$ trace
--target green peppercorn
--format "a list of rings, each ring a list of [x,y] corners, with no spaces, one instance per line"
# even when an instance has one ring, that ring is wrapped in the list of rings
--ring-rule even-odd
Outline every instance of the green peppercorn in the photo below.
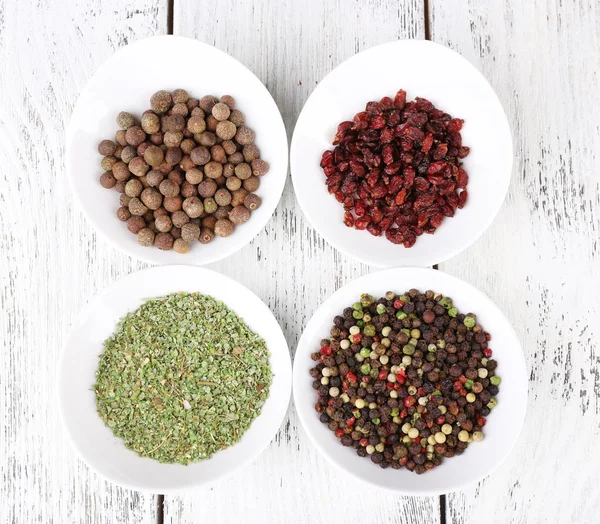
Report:
[[[368,358],[371,352],[369,348],[362,348],[360,351],[360,355],[364,358]]]
[[[400,301],[406,303],[410,302],[410,298],[409,297],[405,295],[400,295],[402,296],[398,297]]]
[[[367,294],[362,294],[361,297],[360,301],[363,307],[367,307],[373,304],[374,300],[374,299],[371,295]]]
[[[363,313],[363,312],[358,310],[354,310],[353,313],[353,318],[357,319],[357,320],[362,318],[364,314]]]
[[[409,330],[405,328],[404,328],[400,331],[405,334],[409,337],[410,337],[410,330]]]
[[[375,327],[371,324],[366,324],[363,331],[365,335],[371,337],[375,336],[376,332],[376,331]],[[364,315],[362,319],[366,321],[366,315]]]
[[[360,409],[359,411],[358,409],[353,411],[353,416],[357,419],[361,418],[361,414]]]
[[[453,307],[450,307],[448,310],[448,315],[453,318],[454,318],[457,316],[458,312],[457,308]]]
[[[370,364],[366,363],[365,363],[363,364],[362,364],[360,369],[361,371],[364,375],[368,375],[370,373],[371,369],[371,368]]]
[[[363,328],[365,325],[364,321],[362,320],[358,320],[356,324],[358,327]]]
[[[493,376],[489,378],[492,385],[497,386],[501,383],[501,377],[497,376]]]
[[[451,307],[453,302],[453,300],[449,297],[442,297],[440,301],[439,300],[439,304],[447,308],[447,309]]]
[[[393,300],[395,297],[396,296],[394,292],[393,291],[389,291],[385,293],[385,296],[386,300]]]
[[[415,346],[410,344],[405,344],[407,345],[403,346],[403,353],[406,355],[413,355],[415,352],[416,348]]]
[[[382,315],[386,310],[386,306],[383,304],[378,304],[376,308],[376,311],[378,315]]]
[[[430,362],[434,362],[436,359],[436,357],[434,353],[430,353],[429,351],[426,356],[426,361]]]
[[[473,328],[475,326],[476,322],[475,316],[473,314],[470,314],[466,315],[463,322],[465,326],[469,329]]]
[[[380,424],[380,420],[379,418],[378,418],[371,419],[371,421],[374,425],[378,425]]]
[[[352,309],[356,311],[362,311],[363,308],[360,302],[357,302],[352,305]]]
[[[487,405],[487,406],[489,409],[493,409],[497,404],[497,400],[495,398],[491,398]]]
[[[411,332],[411,337],[415,339],[419,339],[421,335],[421,333],[419,329],[412,329]]]
[[[396,317],[397,319],[402,320],[407,317],[407,314],[401,310],[399,310],[398,312],[397,310]]]
[[[465,388],[467,389],[471,389],[474,383],[475,382],[471,379],[467,379],[464,385]]]
[[[399,415],[399,409],[397,408],[393,408],[390,413],[392,417],[395,417]]]
[[[438,348],[437,347],[435,344],[431,343],[430,343],[427,348],[429,352],[436,352]]]
[[[370,373],[369,374],[373,379],[377,379],[378,375],[378,371],[375,369],[371,369]]]

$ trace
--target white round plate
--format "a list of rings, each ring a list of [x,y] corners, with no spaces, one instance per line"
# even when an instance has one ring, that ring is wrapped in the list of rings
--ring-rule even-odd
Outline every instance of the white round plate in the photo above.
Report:
[[[131,274],[110,286],[89,302],[68,336],[59,365],[59,404],[64,424],[75,448],[89,466],[111,481],[131,489],[160,493],[170,493],[212,482],[245,466],[258,457],[278,431],[288,408],[291,390],[291,362],[285,338],[275,318],[267,306],[252,292],[232,279],[207,269],[183,265],[155,267]],[[185,466],[177,464],[163,464],[149,458],[143,458],[133,451],[126,448],[122,440],[114,435],[97,414],[93,386],[104,342],[114,331],[120,318],[139,307],[146,299],[180,291],[197,292],[210,295],[222,301],[247,323],[250,328],[264,339],[270,352],[270,362],[273,378],[269,396],[260,413],[239,443],[214,455],[209,459]]]
[[[508,320],[491,300],[473,286],[443,272],[425,268],[397,268],[378,272],[356,279],[337,291],[319,307],[308,323],[300,339],[294,361],[293,391],[295,406],[302,424],[312,442],[325,457],[341,471],[373,486],[409,495],[435,495],[451,492],[484,478],[503,462],[515,445],[524,421],[528,394],[526,365],[519,341]],[[498,360],[497,374],[502,378],[497,405],[489,415],[484,429],[485,439],[478,443],[472,443],[462,455],[447,459],[438,467],[421,475],[405,470],[382,469],[366,458],[359,457],[353,448],[347,448],[341,445],[338,438],[321,422],[314,408],[317,399],[308,370],[315,366],[309,355],[320,348],[320,340],[328,337],[334,317],[359,299],[362,293],[368,293],[378,298],[390,290],[402,293],[412,288],[423,290],[431,289],[451,297],[459,311],[476,313],[478,321],[493,336],[489,346],[493,349],[493,358]]]
[[[354,56],[337,67],[320,82],[307,101],[298,119],[292,139],[290,160],[294,189],[302,209],[313,226],[328,242],[341,251],[365,263],[381,267],[409,265],[426,266],[441,262],[457,254],[472,244],[486,230],[501,207],[509,185],[513,158],[511,133],[504,111],[495,93],[481,73],[462,56],[447,48],[429,41],[403,40],[376,46]],[[463,162],[469,176],[467,205],[452,218],[447,218],[433,235],[421,235],[414,246],[408,249],[391,243],[384,237],[375,237],[366,232],[346,227],[343,223],[344,209],[327,190],[320,162],[324,151],[330,149],[339,123],[353,118],[356,113],[363,111],[367,102],[387,96],[393,97],[400,88],[407,91],[407,101],[420,97],[430,100],[436,107],[465,122],[462,130],[463,144],[472,149]]]
[[[132,256],[153,264],[187,263],[204,265],[225,258],[249,243],[267,223],[279,201],[286,181],[288,162],[288,147],[286,130],[277,106],[267,89],[252,72],[232,57],[210,45],[192,39],[173,36],[159,36],[138,41],[122,48],[100,67],[87,84],[76,105],[67,130],[67,169],[76,198],[83,212],[102,235],[115,246]],[[208,245],[194,244],[188,253],[182,255],[172,251],[162,251],[154,247],[143,247],[138,244],[137,239],[115,215],[119,206],[119,195],[114,189],[106,190],[99,184],[101,155],[97,151],[98,143],[104,139],[113,139],[118,128],[114,119],[120,111],[128,111],[138,117],[150,106],[149,100],[152,94],[161,89],[185,88],[196,99],[211,94],[217,96],[229,94],[235,98],[237,108],[244,113],[246,124],[256,132],[256,143],[261,151],[261,157],[269,163],[270,169],[262,178],[260,187],[256,194],[262,198],[262,206],[252,213],[251,220],[237,227],[232,235],[226,238],[216,238]]]

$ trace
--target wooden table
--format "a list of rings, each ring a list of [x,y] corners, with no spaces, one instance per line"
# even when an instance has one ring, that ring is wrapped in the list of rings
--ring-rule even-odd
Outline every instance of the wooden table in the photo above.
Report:
[[[386,523],[598,523],[600,454],[596,447],[600,434],[600,181],[598,156],[600,149],[600,9],[597,0],[334,0],[262,0],[256,1],[168,0],[79,0],[75,2],[6,0],[0,3],[0,307],[0,523],[310,523],[333,522]],[[163,498],[124,490],[101,479],[76,457],[60,425],[55,398],[56,366],[67,329],[88,299],[116,279],[144,267],[100,239],[74,205],[64,168],[64,130],[77,97],[94,70],[118,48],[137,39],[166,32],[198,38],[228,52],[254,71],[275,97],[291,135],[297,115],[316,84],[336,65],[364,48],[399,38],[429,38],[459,51],[485,74],[499,95],[511,123],[515,147],[515,165],[507,200],[495,222],[477,243],[439,268],[479,286],[507,313],[522,341],[531,378],[527,421],[514,453],[492,476],[466,490],[444,497],[418,498],[382,493],[343,476],[323,461],[299,425],[293,406],[277,437],[259,459],[233,477],[201,490]],[[282,199],[270,223],[250,245],[212,268],[237,279],[258,294],[274,311],[293,351],[305,323],[322,300],[346,282],[374,270],[333,250],[309,225],[300,211],[289,180]]]

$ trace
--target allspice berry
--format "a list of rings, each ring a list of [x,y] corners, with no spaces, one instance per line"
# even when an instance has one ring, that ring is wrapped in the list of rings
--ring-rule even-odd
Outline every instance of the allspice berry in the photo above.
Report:
[[[205,113],[211,113],[212,109],[217,102],[218,104],[218,99],[215,97],[211,95],[207,95],[203,97],[202,97],[199,102],[199,107],[202,108]]]
[[[120,207],[117,211],[117,216],[119,220],[124,222],[128,220],[131,216],[131,214],[128,209],[127,207]]]
[[[242,181],[238,178],[236,176],[232,176],[226,179],[226,186],[228,190],[233,191],[239,190],[242,185]]]
[[[187,198],[195,196],[197,196],[198,192],[196,186],[186,181],[184,181],[181,186],[181,195],[183,198]]]
[[[261,159],[256,159],[251,162],[252,171],[253,175],[257,176],[261,176],[265,175],[268,171],[269,167],[268,163]]]
[[[229,154],[228,161],[236,166],[244,161],[243,155],[241,152],[237,152],[230,155]]]
[[[249,194],[247,190],[241,188],[237,190],[232,192],[232,198],[231,205],[235,207],[243,204],[246,197]]]
[[[244,223],[249,220],[250,216],[250,211],[246,207],[242,206],[238,206],[233,208],[229,214],[229,219],[235,224],[240,224]]]
[[[253,143],[255,139],[255,133],[249,128],[245,126],[239,126],[235,136],[235,140],[241,145],[245,145]]]
[[[143,214],[142,217],[145,221],[147,224],[152,221],[153,221],[153,211],[149,210],[147,210],[146,213]]]
[[[179,163],[179,167],[185,171],[196,167],[196,165],[189,155],[185,155],[182,159],[183,160]]]
[[[172,223],[171,218],[167,215],[162,215],[155,218],[155,225],[156,229],[160,232],[164,232],[165,233],[170,231],[172,227]]]
[[[188,252],[190,248],[189,244],[184,240],[181,238],[179,238],[174,241],[174,250],[178,253],[182,254]]]
[[[183,157],[183,150],[179,147],[169,147],[166,152],[165,157],[164,156],[166,162],[171,165],[175,165],[180,163]]]
[[[197,241],[199,237],[200,233],[200,226],[194,223],[186,223],[181,229],[181,238],[189,244],[193,244],[193,242]]]
[[[187,91],[179,88],[180,89],[175,89],[172,93],[172,101],[176,104],[186,104],[190,99],[189,95]]]
[[[142,115],[141,122],[141,126],[144,132],[151,135],[155,134],[160,132],[160,119],[155,113],[151,112],[147,112]]]
[[[160,216],[169,216],[169,212],[163,207],[162,206],[153,211],[154,218],[158,218]]]
[[[215,212],[218,208],[218,206],[215,200],[211,197],[206,197],[203,201],[204,212],[207,214],[211,214]]]
[[[127,144],[125,136],[126,136],[126,131],[122,129],[115,134],[115,140],[117,144],[122,147],[126,146]]]
[[[135,175],[139,177],[146,175],[150,167],[142,157],[135,157],[129,162],[128,166],[130,171]]]
[[[262,202],[261,198],[258,195],[254,194],[248,194],[244,200],[244,206],[250,210],[252,211],[259,208]]]
[[[190,157],[194,164],[202,166],[206,165],[210,161],[211,157],[209,150],[204,146],[200,146],[193,149],[190,154]]]
[[[220,163],[213,161],[207,163],[204,167],[204,171],[205,175],[209,178],[215,179],[222,175],[223,167]]]
[[[227,162],[227,155],[224,149],[221,145],[216,145],[211,147],[210,153],[211,159],[215,161],[223,164]]]
[[[117,180],[111,171],[106,171],[101,175],[100,179],[100,183],[104,188],[109,189],[113,188],[116,184]]]
[[[136,148],[133,147],[129,145],[125,147],[123,147],[121,152],[120,157],[123,162],[127,164],[134,158],[138,155],[137,154]]]
[[[215,212],[214,215],[218,220],[220,219],[224,219],[228,218],[229,212],[234,208],[230,205],[226,205],[228,206],[219,206]]]
[[[219,206],[226,206],[230,204],[231,200],[231,195],[229,191],[227,189],[221,188],[216,191],[214,198],[216,202]]]
[[[114,188],[118,193],[124,193],[125,183],[126,182],[122,180],[118,180]]]
[[[206,119],[206,127],[208,131],[215,133],[216,131],[217,126],[219,122],[211,113]]]
[[[131,179],[126,183],[125,188],[125,194],[131,198],[138,197],[142,192],[142,186],[141,182],[137,179]]]
[[[227,178],[234,176],[235,172],[235,167],[233,164],[229,163],[224,165],[223,171],[223,175],[226,179]]]
[[[159,165],[163,162],[164,158],[164,154],[161,148],[157,146],[153,145],[149,145],[146,149],[144,153],[144,159],[150,166],[155,167]]]
[[[245,120],[244,117],[243,113],[236,109],[233,109],[230,114],[229,119],[230,122],[234,123],[234,125],[238,126],[238,127],[243,125]]]
[[[137,235],[141,229],[145,228],[146,224],[144,220],[141,216],[131,216],[127,221],[128,230],[132,233]]]
[[[164,177],[164,175],[158,170],[154,169],[147,173],[146,178],[147,181],[150,187],[158,187],[161,182],[163,181]]]
[[[162,114],[166,113],[169,109],[171,105],[172,101],[172,97],[170,93],[164,90],[160,90],[151,96],[150,101],[151,109],[158,114]]]
[[[144,228],[139,231],[137,239],[139,244],[145,247],[149,247],[149,246],[153,245],[155,237],[155,233],[149,228]]]
[[[249,144],[244,146],[242,151],[245,161],[249,163],[256,159],[260,158],[260,151],[258,147],[254,144]]]
[[[180,168],[176,167],[168,174],[168,179],[172,180],[174,182],[178,185],[182,184],[185,178],[185,174]]]
[[[159,188],[160,193],[166,197],[174,197],[178,195],[180,190],[178,185],[170,179],[166,179],[160,183]]]
[[[192,168],[185,172],[185,177],[187,182],[191,184],[198,184],[203,181],[204,175],[200,169],[196,168]]]
[[[235,137],[236,137],[237,129],[234,123],[228,120],[219,122],[216,126],[216,133],[218,137],[224,140],[230,140]]]
[[[130,128],[135,125],[136,121],[134,117],[130,113],[126,112],[120,112],[117,116],[116,120],[117,124],[121,129],[126,130]]]
[[[159,145],[163,144],[163,133],[159,133],[161,132],[150,135],[150,139],[151,143],[155,145]]]
[[[98,147],[98,151],[101,155],[106,156],[111,156],[113,155],[115,151],[117,146],[116,145],[113,141],[109,140],[103,140],[99,143]]]
[[[184,116],[180,115],[166,115],[161,118],[161,128],[162,132],[182,132],[186,127],[186,120]]]
[[[238,178],[243,181],[244,180],[248,179],[252,174],[252,170],[249,164],[243,162],[235,166],[235,173]]]
[[[227,120],[230,114],[230,108],[226,104],[219,102],[213,106],[211,112],[214,117],[219,121],[223,121]]]
[[[237,147],[235,143],[231,140],[224,140],[221,144],[227,155],[231,155],[237,151]]]
[[[156,235],[154,243],[159,249],[164,250],[169,250],[173,248],[174,238],[170,233],[160,233]]]
[[[179,147],[184,137],[183,133],[179,131],[169,131],[164,134],[163,142],[168,148],[173,147]]]
[[[213,240],[214,236],[213,230],[207,228],[203,228],[201,231],[198,239],[201,244],[207,244],[211,242]]]
[[[234,227],[233,223],[227,219],[221,219],[216,221],[215,227],[215,231],[214,229],[215,234],[221,237],[225,237],[229,236],[233,233]]]
[[[173,227],[170,232],[171,236],[175,239],[181,238],[181,229],[176,227]]]
[[[171,217],[172,222],[173,226],[180,228],[186,224],[190,221],[190,217],[183,210],[179,210],[179,211],[174,212]]]
[[[197,104],[196,106],[191,108],[190,111],[191,111],[190,114],[192,116],[199,116],[203,118],[205,118],[205,113]],[[189,104],[186,105],[188,105],[188,109],[190,108]]]
[[[163,207],[168,211],[172,213],[182,209],[183,199],[179,196],[169,197],[165,196],[163,200]]]
[[[137,156],[143,157],[147,149],[151,144],[148,142],[143,142],[143,143],[139,145],[136,149]]]
[[[183,153],[189,155],[194,148],[196,147],[196,143],[193,139],[189,138],[186,138],[181,142],[180,147]]]
[[[127,207],[131,199],[132,198],[128,196],[124,193],[120,195],[119,200],[121,206]]]
[[[215,216],[213,215],[209,215],[202,219],[201,223],[203,228],[207,228],[213,231],[217,220]]]
[[[183,209],[187,215],[191,218],[196,218],[201,216],[204,210],[202,202],[198,197],[191,197],[183,200]]]
[[[107,156],[102,159],[101,164],[102,169],[104,169],[104,171],[111,171],[113,166],[117,161],[117,159],[113,156]]]
[[[156,189],[152,188],[145,188],[141,193],[140,200],[151,210],[156,210],[162,206],[163,196]]]
[[[243,181],[243,186],[248,192],[252,192],[257,191],[260,185],[260,178],[257,177],[253,175],[247,179]]]
[[[230,95],[223,95],[220,100],[220,102],[228,106],[229,109],[233,109],[235,105],[235,99]]]
[[[178,115],[184,117],[188,115],[189,111],[188,106],[184,103],[176,103],[171,109],[171,114],[174,115]]]
[[[137,198],[132,198],[129,203],[128,208],[131,214],[137,216],[141,216],[145,214],[149,209]]]
[[[137,147],[146,140],[146,134],[141,127],[137,126],[133,126],[128,128],[125,135],[127,143],[132,146]]]
[[[194,134],[203,133],[206,129],[206,122],[203,116],[192,116],[187,123],[187,129]]]
[[[203,133],[194,135],[194,139],[201,145],[207,147],[211,147],[216,144],[217,139],[215,135],[208,131]]]
[[[113,167],[112,173],[115,178],[119,181],[125,181],[132,175],[126,163],[122,162],[117,162]]]

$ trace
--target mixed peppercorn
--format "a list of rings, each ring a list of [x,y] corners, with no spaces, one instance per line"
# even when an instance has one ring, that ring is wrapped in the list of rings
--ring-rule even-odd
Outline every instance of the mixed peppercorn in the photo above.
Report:
[[[461,163],[469,153],[469,147],[463,146],[460,132],[463,125],[463,119],[453,118],[422,97],[407,103],[405,90],[399,90],[393,99],[388,97],[366,103],[365,111],[357,113],[352,121],[345,121],[339,124],[333,143],[335,149],[324,151],[320,164],[325,174],[328,191],[345,207],[344,222],[346,226],[367,231],[375,236],[383,235],[394,244],[402,244],[408,248],[414,245],[418,236],[424,233],[433,234],[446,217],[451,217],[466,204],[468,176]]]
[[[310,355],[317,365],[309,371],[319,398],[315,406],[321,420],[339,438],[342,445],[355,448],[358,456],[367,457],[383,468],[399,469],[403,467],[420,474],[441,464],[444,457],[449,458],[464,452],[470,442],[483,440],[486,418],[497,403],[500,379],[495,373],[497,364],[488,345],[491,337],[477,322],[475,314],[460,314],[450,298],[429,290],[424,293],[413,288],[402,296],[390,291],[377,300],[367,294],[334,319],[329,338],[322,340],[320,350]]]

